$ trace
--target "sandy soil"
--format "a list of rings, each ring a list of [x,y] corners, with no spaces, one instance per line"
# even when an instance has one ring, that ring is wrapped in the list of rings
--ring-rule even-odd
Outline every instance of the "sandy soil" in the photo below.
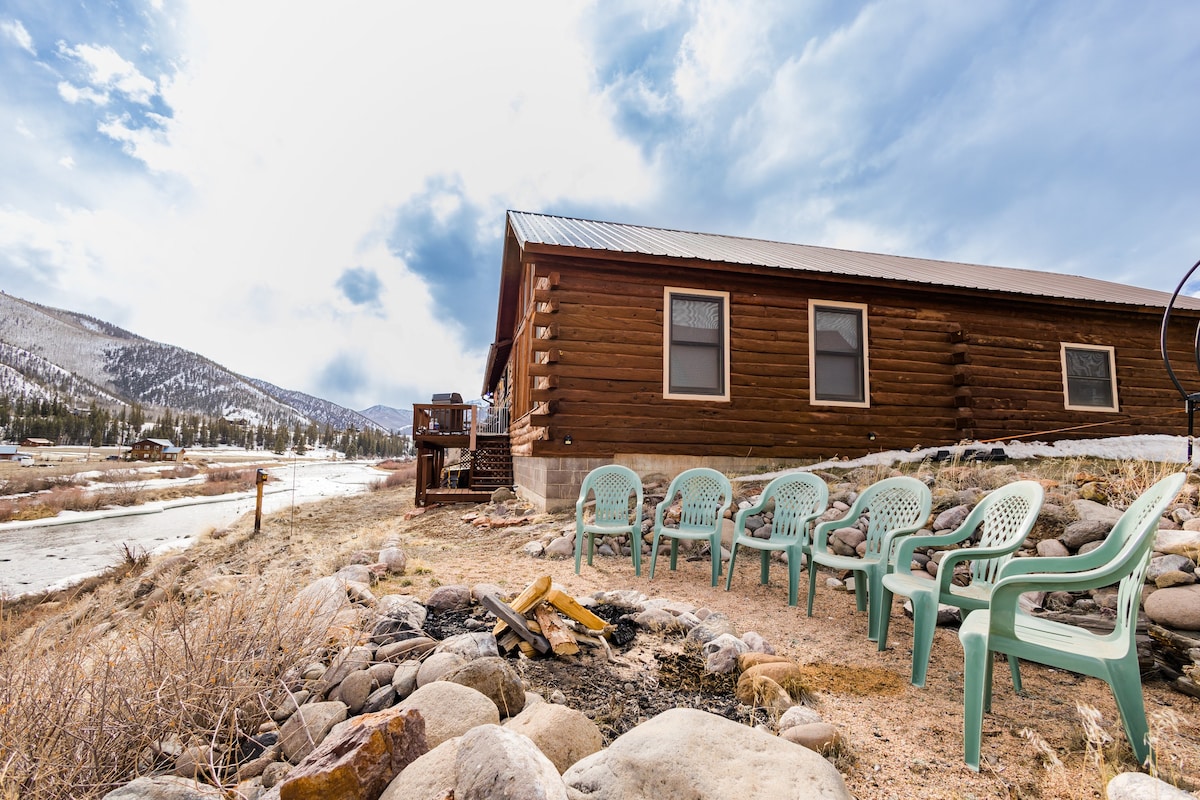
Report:
[[[653,582],[646,562],[639,578],[627,560],[599,557],[576,576],[572,561],[527,557],[520,548],[548,530],[560,530],[572,524],[571,515],[544,516],[520,527],[481,529],[462,520],[479,506],[445,506],[404,520],[412,504],[411,490],[399,489],[305,506],[302,514],[267,519],[261,542],[240,556],[261,562],[289,558],[295,579],[325,574],[354,549],[377,547],[385,538],[399,536],[410,559],[407,574],[376,586],[376,593],[408,593],[424,598],[436,585],[494,583],[515,593],[540,575],[549,574],[557,585],[577,596],[610,589],[630,589],[687,602],[726,614],[745,631],[757,631],[781,653],[818,668],[812,674],[829,676],[817,689],[815,707],[845,738],[845,748],[835,761],[858,800],[898,798],[1099,798],[1112,772],[1134,768],[1110,691],[1103,682],[1030,664],[1022,665],[1025,696],[1014,696],[1005,668],[997,668],[993,712],[984,719],[983,772],[973,773],[962,764],[962,655],[955,629],[938,629],[926,689],[909,686],[911,623],[896,603],[887,652],[866,639],[866,615],[856,611],[853,596],[818,584],[813,617],[786,604],[786,569],[776,569],[768,586],[759,585],[757,563],[740,564],[730,592],[709,586],[709,563],[681,560],[675,573],[662,558]],[[1151,679],[1144,686],[1162,777],[1193,791],[1200,787],[1200,702]],[[1105,730],[1116,742],[1098,756],[1089,750],[1077,704],[1099,709]],[[1039,752],[1040,741],[1062,762],[1050,765]]]
[[[201,571],[255,575],[298,588],[349,563],[355,550],[376,550],[386,539],[399,537],[410,561],[405,575],[390,578],[374,588],[375,594],[400,593],[425,598],[438,585],[495,583],[514,594],[537,577],[549,574],[557,585],[577,597],[611,589],[632,589],[721,611],[746,631],[758,631],[779,653],[813,666],[816,709],[842,732],[845,747],[833,759],[858,800],[925,798],[1101,798],[1107,778],[1116,770],[1134,769],[1108,686],[1099,681],[1028,664],[1022,666],[1026,695],[1015,697],[1003,666],[997,668],[993,712],[984,719],[984,771],[974,774],[962,764],[962,653],[954,629],[938,629],[926,689],[909,686],[911,624],[897,605],[893,612],[889,650],[881,653],[866,637],[866,615],[855,610],[854,596],[819,585],[812,619],[786,603],[786,569],[776,569],[768,586],[759,585],[756,561],[740,563],[730,592],[709,586],[708,561],[681,561],[674,573],[663,558],[652,582],[647,561],[639,578],[628,560],[599,557],[576,576],[573,561],[524,556],[522,546],[544,534],[573,526],[571,515],[542,516],[515,528],[478,528],[462,518],[485,507],[467,505],[438,507],[406,520],[413,503],[412,488],[397,488],[310,504],[264,517],[261,534],[252,535],[252,516],[201,540],[190,552]],[[1193,791],[1200,788],[1200,702],[1150,678],[1144,685],[1162,776]],[[1113,744],[1097,757],[1088,748],[1077,703],[1098,709]],[[1053,763],[1039,752],[1039,742],[1062,763]]]

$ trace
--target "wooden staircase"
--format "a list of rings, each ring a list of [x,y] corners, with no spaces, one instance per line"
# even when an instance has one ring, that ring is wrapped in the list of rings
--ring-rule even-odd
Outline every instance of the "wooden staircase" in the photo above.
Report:
[[[422,506],[434,503],[479,503],[489,501],[493,492],[500,487],[512,487],[514,479],[511,450],[507,426],[479,425],[479,409],[470,404],[452,403],[414,404],[414,443],[417,455],[416,505]]]
[[[477,437],[475,450],[473,454],[469,484],[472,489],[487,490],[489,493],[500,487],[512,487],[514,478],[509,435],[506,433],[493,435],[482,434]]]

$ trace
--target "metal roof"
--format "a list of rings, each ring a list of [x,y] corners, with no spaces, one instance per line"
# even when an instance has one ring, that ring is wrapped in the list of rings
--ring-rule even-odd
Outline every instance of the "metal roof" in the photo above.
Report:
[[[528,244],[787,269],[854,278],[886,279],[926,285],[1166,308],[1172,294],[1092,278],[1042,271],[979,265],[846,250],[714,234],[679,231],[522,212],[509,211],[510,224],[522,248]],[[1177,308],[1200,309],[1200,300],[1182,295],[1177,299]]]

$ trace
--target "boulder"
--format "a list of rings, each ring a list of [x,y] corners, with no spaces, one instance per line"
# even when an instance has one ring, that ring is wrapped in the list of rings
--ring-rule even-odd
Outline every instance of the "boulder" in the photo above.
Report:
[[[554,765],[528,738],[498,725],[483,725],[472,729],[461,737],[456,756],[456,779],[453,797],[457,800],[494,800],[499,797],[508,800],[567,800],[566,788]]]
[[[582,712],[560,705],[542,703],[533,704],[505,723],[505,727],[530,739],[553,764],[560,774],[582,758],[600,751],[603,747],[603,737],[600,728]]]
[[[425,602],[427,609],[442,611],[465,610],[471,606],[472,602],[470,587],[460,584],[439,586],[431,592]]]
[[[1068,525],[1059,538],[1061,542],[1068,550],[1075,551],[1081,546],[1089,542],[1100,541],[1106,538],[1113,525],[1111,521],[1097,519],[1093,520],[1083,519]]]
[[[425,734],[429,747],[436,747],[448,739],[458,736],[479,725],[500,723],[499,713],[494,702],[485,695],[468,687],[445,681],[437,681],[421,687],[393,708],[402,710],[413,709],[419,710],[425,721]]]
[[[1174,586],[1157,590],[1147,596],[1143,605],[1145,613],[1152,621],[1165,627],[1183,630],[1200,630],[1200,585]]]
[[[457,776],[455,767],[460,736],[445,741],[410,764],[389,784],[378,800],[445,800],[453,795]]]
[[[504,658],[493,656],[475,659],[460,665],[444,673],[440,679],[469,687],[484,694],[495,703],[501,718],[508,718],[521,712],[525,702],[525,689],[523,681],[513,666]]]
[[[346,719],[348,713],[346,705],[337,701],[329,701],[303,705],[284,724],[280,730],[280,746],[283,757],[293,764],[299,763],[311,753],[326,737],[334,725]]]
[[[570,800],[648,797],[725,800],[729,798],[754,796],[776,800],[851,800],[852,796],[834,765],[818,754],[757,729],[696,709],[675,708],[662,713],[616,739],[606,749],[580,760],[562,775]]]
[[[1140,772],[1127,772],[1116,775],[1108,783],[1106,789],[1106,800],[1194,800],[1195,795],[1159,779]]]
[[[155,776],[139,778],[104,795],[102,800],[223,800],[224,792],[218,787],[175,776]]]
[[[393,779],[412,762],[428,751],[424,733],[424,722],[419,712],[413,710],[389,711],[362,715],[338,724],[322,744],[311,752],[279,785],[280,800],[322,800],[333,797],[373,798],[379,796]]]

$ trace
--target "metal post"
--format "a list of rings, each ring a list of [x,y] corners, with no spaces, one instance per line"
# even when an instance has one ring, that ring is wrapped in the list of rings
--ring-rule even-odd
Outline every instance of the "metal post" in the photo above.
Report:
[[[256,473],[256,490],[257,494],[255,515],[254,532],[259,532],[261,527],[263,488],[267,480],[267,473],[265,469],[259,468]]]

